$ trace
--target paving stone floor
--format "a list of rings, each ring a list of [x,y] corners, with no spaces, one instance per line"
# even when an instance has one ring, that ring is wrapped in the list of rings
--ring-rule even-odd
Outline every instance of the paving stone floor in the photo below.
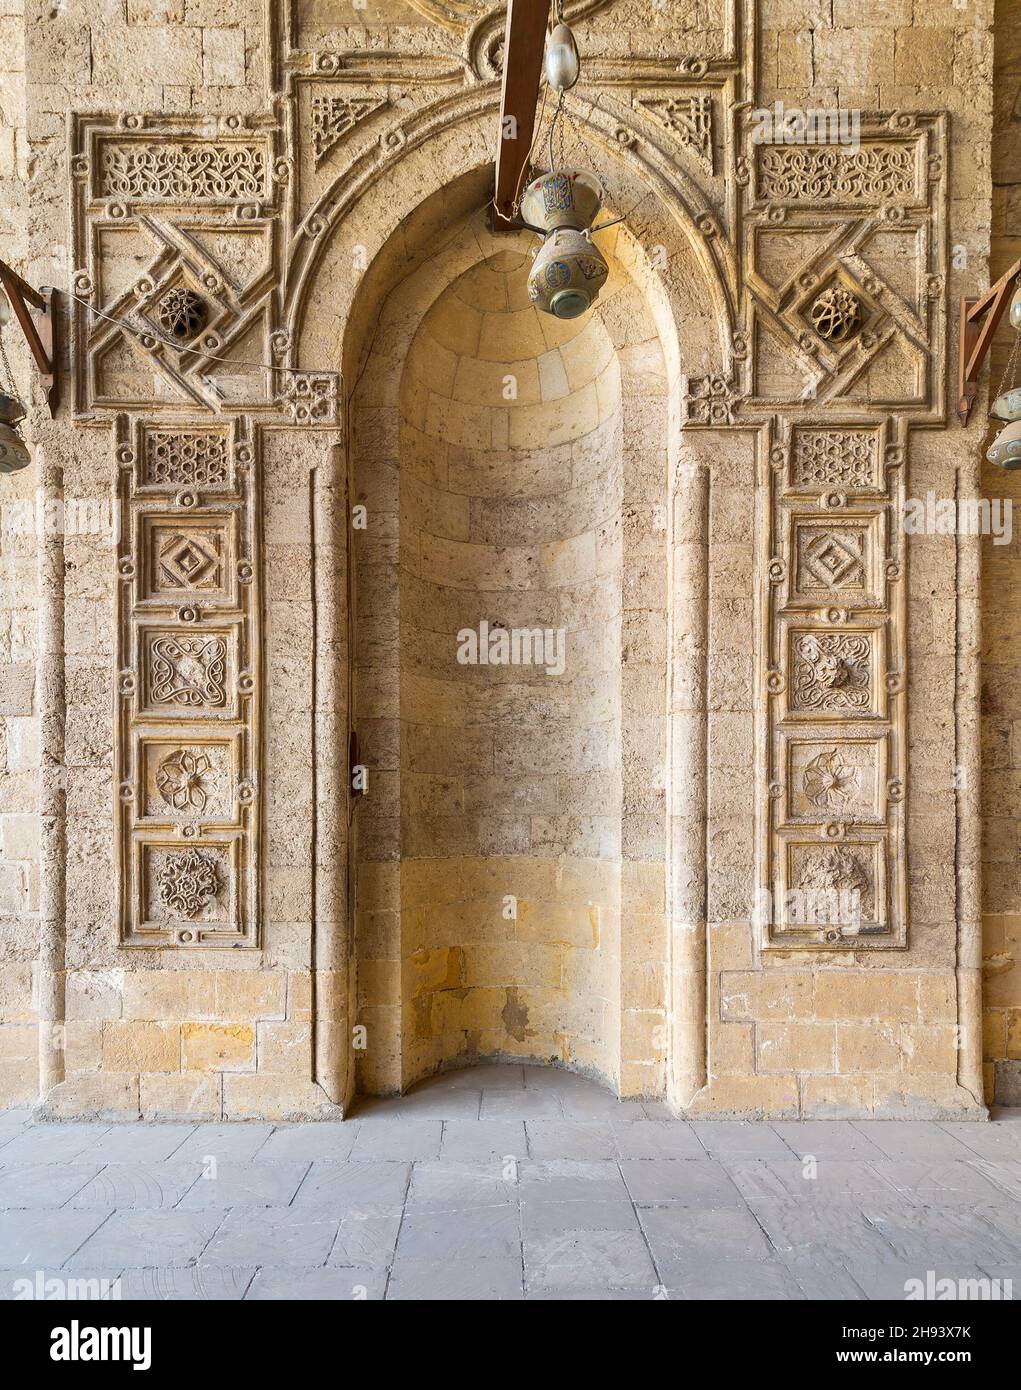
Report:
[[[904,1298],[907,1280],[933,1278],[1012,1280],[1021,1298],[1021,1111],[1001,1111],[991,1124],[821,1121],[759,1123],[676,1121],[659,1104],[621,1103],[593,1083],[557,1070],[488,1065],[435,1078],[400,1100],[364,1102],[346,1122],[297,1125],[34,1123],[27,1111],[0,1112],[0,1297],[25,1296],[21,1280],[76,1296],[118,1278],[123,1299],[847,1299]]]

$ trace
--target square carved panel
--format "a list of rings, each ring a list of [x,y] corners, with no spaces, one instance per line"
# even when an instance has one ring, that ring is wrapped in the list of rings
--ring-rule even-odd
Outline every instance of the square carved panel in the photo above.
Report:
[[[195,628],[182,626],[147,625],[139,628],[140,714],[165,716],[172,711],[186,713],[189,719],[237,717],[237,628],[232,626]]]
[[[241,764],[242,739],[240,734],[211,738],[206,731],[182,729],[157,734],[141,733],[139,740],[137,803],[139,810],[139,823],[154,822],[177,824],[240,824],[240,808],[249,795],[249,785]]]
[[[856,514],[845,511],[827,515],[817,509],[810,513],[788,511],[790,566],[785,597],[787,605],[793,607],[815,607],[829,605],[852,608],[877,608],[883,605],[885,586],[883,575],[885,552],[885,515],[877,510],[867,514]]]
[[[884,823],[887,810],[887,743],[885,737],[858,733],[838,725],[825,731],[799,732],[781,731],[781,765],[785,771],[783,821],[789,824]]]
[[[852,716],[856,718],[885,718],[887,705],[885,635],[881,625],[848,624],[837,627],[807,626],[791,623],[785,626],[785,680],[783,694],[783,716],[811,720],[832,719],[836,716]]]
[[[839,945],[892,934],[888,914],[887,847],[882,831],[864,832],[836,839],[783,836],[772,906],[772,938],[774,943]]]
[[[236,523],[233,513],[200,516],[152,515],[141,513],[139,518],[140,536],[138,545],[140,557],[138,599],[139,603],[221,605],[238,606],[235,584]]]

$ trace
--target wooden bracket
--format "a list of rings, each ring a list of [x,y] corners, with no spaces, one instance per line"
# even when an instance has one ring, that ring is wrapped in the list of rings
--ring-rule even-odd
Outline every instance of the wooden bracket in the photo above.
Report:
[[[500,120],[497,145],[494,204],[498,217],[510,224],[514,217],[514,206],[523,169],[532,147],[551,0],[508,0],[504,49]]]
[[[43,383],[51,417],[57,407],[59,396],[56,368],[56,303],[59,292],[46,286],[37,292],[4,262],[0,260],[0,286],[6,295],[30,349]]]
[[[959,342],[959,390],[957,412],[962,425],[967,425],[971,409],[977,392],[978,374],[990,348],[997,329],[1013,293],[1015,283],[1021,275],[1021,259],[1018,259],[990,289],[977,299],[961,298]]]

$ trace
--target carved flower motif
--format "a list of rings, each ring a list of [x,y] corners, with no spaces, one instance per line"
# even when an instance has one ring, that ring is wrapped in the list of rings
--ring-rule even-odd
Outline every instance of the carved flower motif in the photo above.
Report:
[[[859,774],[858,769],[844,762],[838,749],[834,749],[820,754],[807,765],[804,774],[804,790],[810,801],[817,807],[828,809],[838,809],[845,805],[858,781]]]
[[[207,755],[198,751],[182,748],[167,756],[161,763],[156,773],[155,784],[165,802],[178,811],[194,810],[200,813],[205,810],[208,800],[208,795],[214,783],[211,761]]]
[[[184,852],[170,855],[156,876],[156,882],[161,902],[172,911],[192,919],[215,902],[218,890],[217,866],[213,860],[196,849],[191,849]]]

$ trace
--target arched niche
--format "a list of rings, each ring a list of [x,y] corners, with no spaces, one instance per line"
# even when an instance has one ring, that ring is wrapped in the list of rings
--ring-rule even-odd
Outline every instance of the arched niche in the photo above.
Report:
[[[332,978],[347,971],[349,1009],[365,1026],[369,1045],[342,1059],[343,1030],[332,1030],[332,1058],[319,1049],[320,1072],[334,1070],[334,1092],[401,1090],[431,1071],[489,1056],[548,1060],[596,1075],[623,1094],[690,1096],[704,1069],[704,1006],[700,1015],[699,922],[674,941],[674,880],[681,880],[686,928],[704,895],[704,792],[704,617],[687,604],[705,605],[704,538],[692,528],[704,511],[704,478],[681,463],[680,378],[720,361],[727,335],[726,290],[708,271],[705,251],[693,227],[623,175],[618,202],[637,192],[625,224],[600,238],[613,266],[611,280],[573,352],[601,361],[592,380],[582,370],[561,400],[602,395],[603,412],[590,421],[582,407],[575,433],[538,451],[560,447],[582,453],[590,436],[607,441],[611,461],[590,482],[594,510],[580,530],[567,521],[544,544],[589,547],[588,537],[604,533],[600,598],[610,644],[587,695],[557,693],[583,765],[565,767],[522,816],[496,816],[513,717],[493,668],[480,709],[494,750],[488,783],[478,767],[444,795],[457,745],[468,748],[466,716],[456,713],[480,679],[477,667],[429,674],[428,584],[442,588],[441,543],[511,549],[507,507],[485,487],[486,461],[477,454],[465,463],[458,493],[423,480],[423,440],[451,445],[433,411],[433,434],[417,423],[415,397],[441,354],[428,351],[433,329],[474,274],[503,276],[509,315],[536,311],[510,308],[511,278],[523,287],[528,236],[491,236],[482,213],[493,173],[487,162],[442,184],[442,163],[429,171],[436,188],[394,224],[394,198],[367,211],[365,195],[339,223],[300,289],[302,357],[340,330],[348,412],[347,468],[352,501],[368,508],[369,528],[355,538],[351,563],[351,716],[374,789],[355,809],[350,861],[355,929],[322,942]],[[566,344],[527,342],[521,320],[506,341],[537,399],[521,406],[564,411],[542,395],[541,358],[549,392]],[[491,542],[435,534],[429,528],[445,507],[489,517]],[[466,583],[461,596],[475,602],[477,628],[487,611],[511,613],[505,591]],[[586,702],[602,712],[603,767],[585,768]],[[509,511],[541,513],[548,528],[559,503],[555,489],[517,497]],[[447,754],[424,762],[416,727],[445,728]],[[545,596],[559,614],[573,586],[569,563]],[[481,901],[515,929],[487,942]],[[678,508],[685,518],[680,596],[673,534]],[[462,383],[487,360],[476,351],[457,354]],[[449,431],[463,430],[473,402],[458,400],[447,421]],[[510,410],[491,402],[489,444],[504,442],[493,433]],[[684,812],[676,816],[669,797],[679,775],[684,781]],[[541,739],[541,722],[523,715],[517,729]],[[421,574],[421,537],[437,565]],[[521,916],[501,916],[509,900]]]

